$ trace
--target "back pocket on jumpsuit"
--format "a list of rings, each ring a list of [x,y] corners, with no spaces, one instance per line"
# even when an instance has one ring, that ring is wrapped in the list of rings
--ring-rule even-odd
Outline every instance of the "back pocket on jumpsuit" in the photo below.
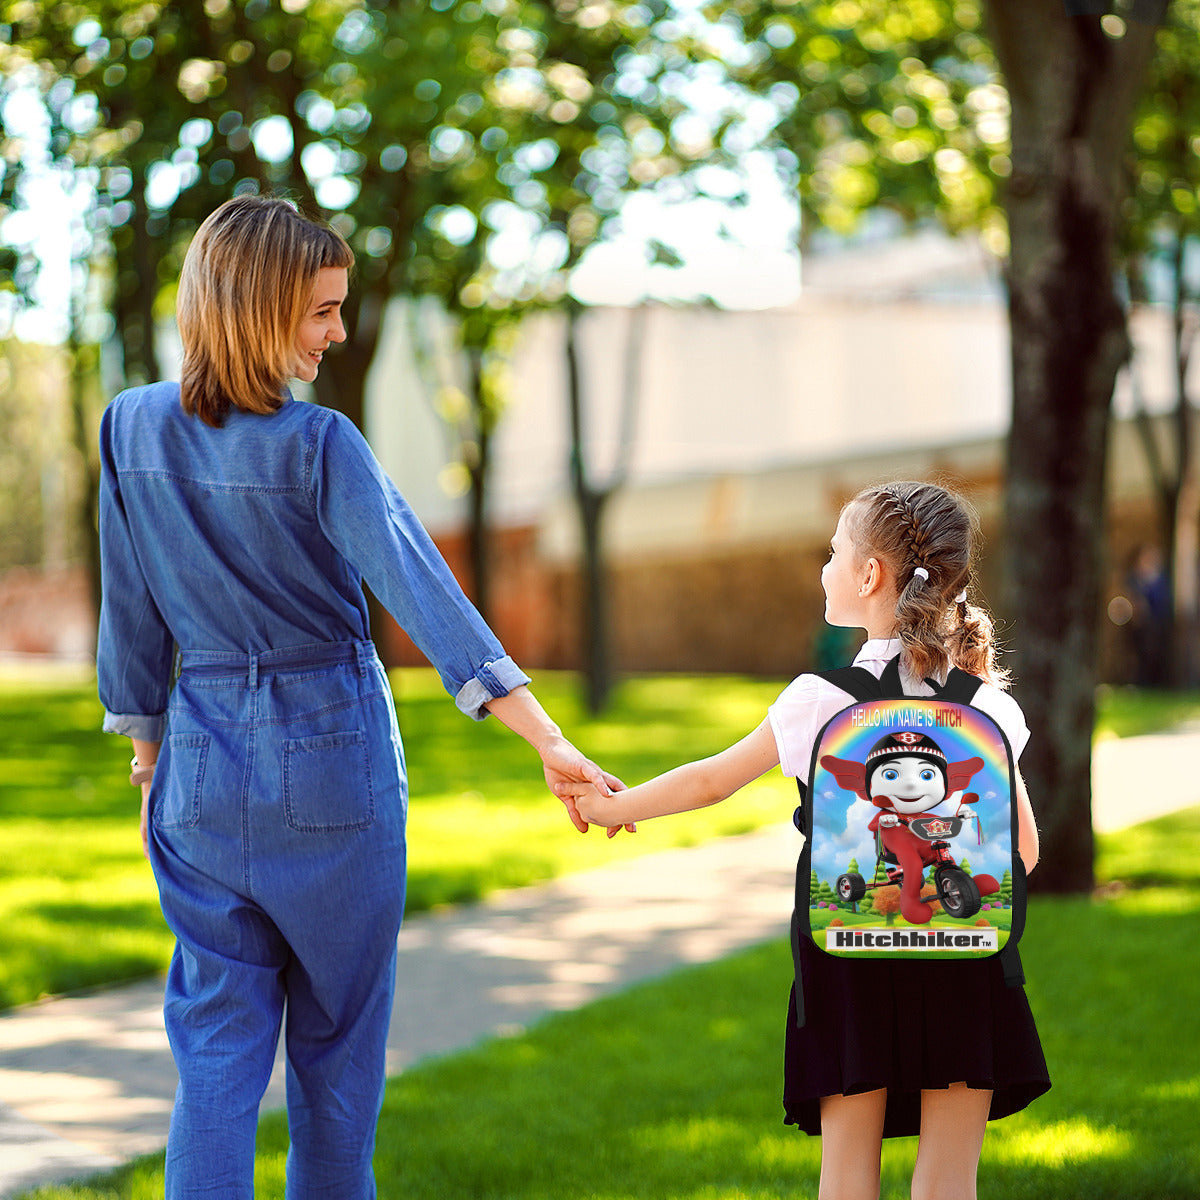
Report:
[[[326,833],[362,830],[373,824],[375,813],[366,736],[360,730],[286,739],[283,751],[283,785],[286,820],[291,829],[301,832]]]
[[[169,768],[164,788],[156,797],[154,819],[157,826],[164,830],[190,829],[196,826],[200,818],[200,803],[210,742],[209,735],[189,733],[168,734]]]

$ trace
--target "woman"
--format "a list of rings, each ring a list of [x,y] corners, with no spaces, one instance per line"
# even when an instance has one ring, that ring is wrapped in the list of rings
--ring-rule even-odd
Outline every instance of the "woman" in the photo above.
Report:
[[[106,730],[132,737],[135,754],[131,781],[142,786],[142,834],[177,944],[166,984],[165,1021],[180,1075],[167,1152],[167,1195],[252,1196],[255,1127],[285,1010],[289,1128],[288,1195],[348,1198],[373,1196],[372,1156],[395,971],[395,943],[404,903],[406,786],[402,747],[387,679],[370,642],[363,579],[436,667],[461,710],[479,720],[490,712],[535,747],[551,787],[573,780],[620,787],[565,740],[527,688],[528,681],[466,599],[436,549],[353,425],[337,412],[290,399],[287,379],[315,380],[326,348],[346,338],[341,316],[353,254],[335,231],[305,219],[286,201],[245,196],[225,203],[204,222],[188,250],[178,289],[178,323],[185,353],[180,384],[159,383],[121,393],[101,422],[101,540],[104,583],[97,670]],[[588,828],[568,803],[576,827]]]

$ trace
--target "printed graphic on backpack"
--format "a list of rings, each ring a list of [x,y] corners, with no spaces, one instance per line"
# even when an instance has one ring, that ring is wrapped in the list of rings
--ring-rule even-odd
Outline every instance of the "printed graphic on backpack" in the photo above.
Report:
[[[831,720],[820,737],[809,794],[811,808],[809,930],[814,943],[831,954],[942,958],[977,957],[998,952],[1007,942],[1011,926],[1013,890],[1013,822],[1012,781],[1007,744],[991,717],[967,705],[911,697],[854,704]]]
[[[801,801],[794,819],[805,840],[798,859],[792,929],[797,1027],[805,1025],[803,948],[808,945],[841,958],[970,960],[997,954],[1006,984],[1017,987],[1025,981],[1017,947],[1025,922],[1025,871],[1018,853],[1015,767],[1006,737],[989,715],[971,705],[983,681],[953,668],[943,685],[926,678],[934,697],[905,697],[897,659],[892,659],[878,678],[855,665],[818,673],[854,700],[827,722],[815,741],[808,780],[796,779]]]

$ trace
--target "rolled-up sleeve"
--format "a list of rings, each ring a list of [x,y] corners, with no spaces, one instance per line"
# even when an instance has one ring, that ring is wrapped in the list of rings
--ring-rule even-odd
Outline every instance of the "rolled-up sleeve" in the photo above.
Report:
[[[361,433],[342,415],[331,411],[317,441],[312,466],[311,483],[319,524],[332,545],[362,576],[378,598],[436,669],[460,710],[478,721],[487,715],[484,705],[530,680],[511,658],[463,592],[431,538],[373,455]]]
[[[97,650],[98,693],[105,710],[103,730],[148,741],[162,740],[175,642],[147,586],[122,501],[113,445],[115,408],[111,405],[102,418],[100,433],[100,464],[99,527],[101,558],[102,594]]]

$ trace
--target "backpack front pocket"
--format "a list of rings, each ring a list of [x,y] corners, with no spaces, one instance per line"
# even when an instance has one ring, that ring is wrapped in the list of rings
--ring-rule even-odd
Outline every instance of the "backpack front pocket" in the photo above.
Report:
[[[348,832],[368,828],[376,819],[366,736],[360,730],[316,735],[285,740],[283,756],[283,786],[286,821],[297,832],[320,833]]]

